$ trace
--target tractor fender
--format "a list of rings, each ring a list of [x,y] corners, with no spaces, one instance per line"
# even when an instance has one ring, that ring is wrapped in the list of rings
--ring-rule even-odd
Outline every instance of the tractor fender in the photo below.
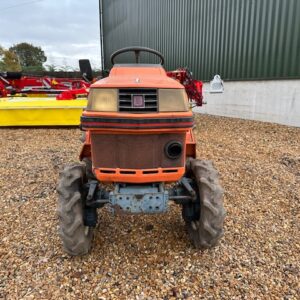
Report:
[[[192,129],[190,129],[186,135],[186,157],[189,157],[196,158],[196,143],[194,135],[192,131]]]
[[[88,131],[87,130],[84,134],[84,143],[81,149],[79,157],[80,161],[87,157],[90,158],[91,156],[91,143],[90,132]]]

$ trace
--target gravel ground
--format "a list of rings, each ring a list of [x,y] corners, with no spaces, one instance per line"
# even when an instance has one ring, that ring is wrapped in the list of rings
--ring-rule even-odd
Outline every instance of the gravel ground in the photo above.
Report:
[[[299,299],[300,291],[300,257],[299,213],[300,185],[300,129],[266,123],[227,118],[198,115],[196,133],[199,158],[213,159],[221,174],[221,182],[225,189],[225,205],[227,212],[224,238],[216,248],[201,252],[192,248],[187,236],[179,207],[172,205],[167,215],[114,217],[107,209],[102,210],[92,253],[84,257],[70,257],[63,252],[57,232],[56,197],[55,189],[59,171],[65,164],[77,160],[80,147],[80,131],[76,129],[1,129],[0,160],[0,217],[0,299],[220,299]]]

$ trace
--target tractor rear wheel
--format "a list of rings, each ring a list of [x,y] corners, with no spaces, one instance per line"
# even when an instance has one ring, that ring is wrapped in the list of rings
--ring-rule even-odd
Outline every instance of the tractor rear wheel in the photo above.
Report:
[[[92,170],[92,163],[91,158],[87,157],[84,157],[86,158],[82,158],[84,159],[82,160],[85,165],[86,173],[87,180],[88,179],[93,180],[97,180]]]
[[[57,191],[59,196],[58,203],[58,211],[60,231],[60,235],[65,251],[69,254],[74,256],[87,254],[91,246],[91,242],[93,237],[93,228],[84,226],[84,217],[83,186],[86,180],[85,172],[85,166],[78,163],[66,167],[63,172],[61,172]]]
[[[198,196],[197,197],[197,202],[193,204],[189,209],[189,213],[192,208],[192,212],[187,219],[185,211],[188,209],[183,206],[183,214],[188,230],[189,235],[193,243],[196,248],[205,249],[215,246],[223,235],[223,224],[226,213],[223,204],[223,190],[219,182],[219,176],[211,161],[193,159],[190,163],[190,169]]]

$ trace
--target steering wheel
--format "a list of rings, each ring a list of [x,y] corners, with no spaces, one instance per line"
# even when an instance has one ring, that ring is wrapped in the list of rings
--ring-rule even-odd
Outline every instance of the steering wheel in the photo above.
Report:
[[[164,56],[159,52],[153,49],[145,47],[125,47],[114,52],[111,56],[111,62],[114,66],[116,56],[126,52],[134,52],[135,54],[135,60],[137,64],[140,63],[139,60],[140,56],[140,52],[146,52],[151,53],[159,57],[160,59],[160,64],[163,65],[164,63]]]

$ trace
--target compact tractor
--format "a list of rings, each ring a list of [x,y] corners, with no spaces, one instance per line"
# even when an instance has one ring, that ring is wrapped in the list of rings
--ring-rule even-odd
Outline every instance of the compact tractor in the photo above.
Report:
[[[59,195],[58,210],[60,229],[60,234],[65,251],[71,255],[82,255],[89,252],[93,237],[93,232],[97,224],[97,210],[108,204],[115,213],[126,214],[154,214],[167,212],[169,200],[182,206],[182,216],[186,224],[191,241],[196,248],[206,249],[215,246],[222,236],[225,213],[222,200],[223,190],[219,183],[218,174],[211,161],[196,159],[196,145],[192,130],[194,125],[193,116],[190,106],[188,94],[182,84],[167,73],[163,68],[164,58],[161,53],[151,49],[142,47],[130,47],[119,50],[112,54],[111,59],[113,66],[108,77],[102,79],[91,85],[88,100],[88,105],[81,118],[81,128],[85,133],[85,138],[80,155],[81,162],[67,166],[61,173],[57,190]],[[136,60],[135,64],[115,64],[115,57],[129,51],[134,51]],[[140,64],[140,51],[151,53],[159,57],[160,64]],[[182,75],[179,70],[178,77]]]

